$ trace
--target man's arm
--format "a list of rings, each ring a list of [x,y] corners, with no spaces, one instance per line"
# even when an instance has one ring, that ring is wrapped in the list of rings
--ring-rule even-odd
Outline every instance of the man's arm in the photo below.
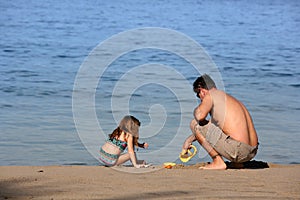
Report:
[[[197,122],[200,123],[203,121],[207,121],[205,120],[207,116],[210,112],[212,108],[213,104],[212,99],[210,95],[206,95],[203,99],[201,103],[200,102],[199,106],[194,109],[194,117]]]

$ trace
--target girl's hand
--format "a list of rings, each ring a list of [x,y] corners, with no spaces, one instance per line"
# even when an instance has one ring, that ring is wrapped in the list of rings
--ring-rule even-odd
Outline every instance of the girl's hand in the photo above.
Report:
[[[151,166],[151,164],[138,164],[134,167],[137,168],[147,168]]]
[[[143,168],[144,166],[144,164],[139,164],[135,165],[135,168]]]
[[[145,149],[148,148],[149,144],[148,146],[148,143],[144,143],[144,147]]]

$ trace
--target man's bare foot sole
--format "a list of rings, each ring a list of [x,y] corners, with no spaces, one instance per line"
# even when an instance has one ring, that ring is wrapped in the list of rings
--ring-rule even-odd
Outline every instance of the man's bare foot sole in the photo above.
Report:
[[[225,163],[220,165],[214,164],[216,163],[212,163],[210,164],[204,165],[206,166],[199,167],[199,169],[208,170],[226,170],[227,167]]]

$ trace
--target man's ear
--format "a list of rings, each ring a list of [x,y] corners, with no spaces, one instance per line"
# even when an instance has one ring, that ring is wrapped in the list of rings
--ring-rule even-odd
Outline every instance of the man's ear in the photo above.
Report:
[[[201,95],[204,96],[207,94],[207,90],[206,90],[202,88],[200,91]]]

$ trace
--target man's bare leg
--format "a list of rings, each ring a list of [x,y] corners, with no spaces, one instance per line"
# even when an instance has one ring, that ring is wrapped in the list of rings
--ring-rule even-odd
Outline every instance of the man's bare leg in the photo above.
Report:
[[[197,120],[192,120],[191,125],[191,129],[193,132],[197,140],[204,149],[206,150],[213,160],[212,163],[209,164],[203,167],[200,167],[200,169],[226,169],[227,166],[222,158],[218,153],[206,140],[199,130],[194,127],[198,124],[196,121]]]

